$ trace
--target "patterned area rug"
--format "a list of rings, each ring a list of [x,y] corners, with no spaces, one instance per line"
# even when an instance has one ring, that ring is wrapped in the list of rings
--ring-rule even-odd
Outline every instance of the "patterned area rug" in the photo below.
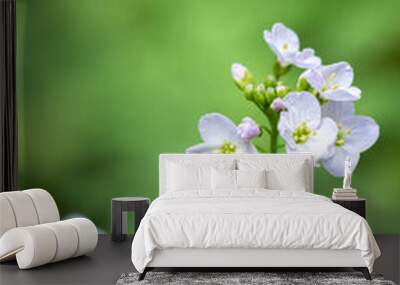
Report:
[[[280,272],[276,273],[272,272],[148,272],[144,280],[138,282],[138,273],[134,273],[122,274],[116,285],[132,285],[141,284],[139,285],[154,284],[160,285],[169,284],[173,285],[196,284],[230,285],[243,284],[264,284],[271,285],[282,284],[286,285],[299,284],[320,284],[337,285],[363,284],[396,285],[392,281],[384,280],[382,276],[372,274],[373,280],[371,281],[366,280],[360,272],[320,272],[316,273],[308,272]]]

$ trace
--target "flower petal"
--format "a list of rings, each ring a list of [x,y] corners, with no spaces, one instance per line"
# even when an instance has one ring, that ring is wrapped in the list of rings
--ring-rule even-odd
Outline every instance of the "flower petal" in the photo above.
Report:
[[[292,92],[285,96],[284,101],[287,111],[281,112],[278,128],[281,133],[284,133],[287,128],[292,132],[302,123],[307,123],[307,126],[312,129],[315,129],[319,126],[321,117],[321,109],[318,101],[311,93],[307,92]]]
[[[336,124],[332,119],[328,118],[324,118],[321,123],[321,127],[317,130],[315,135],[310,137],[306,143],[302,144],[296,144],[294,149],[287,144],[287,149],[291,152],[308,152],[312,153],[316,162],[318,162],[328,151],[335,141],[338,130]]]
[[[357,152],[350,152],[347,150],[343,148],[339,147],[332,147],[334,148],[333,155],[329,158],[325,160],[321,161],[324,168],[332,175],[338,177],[343,177],[344,175],[344,162],[346,158],[347,157],[351,157],[350,158],[352,162],[352,169],[354,170],[359,160],[360,156],[361,155]]]
[[[322,68],[317,68],[309,70],[308,70],[301,75],[301,76],[305,78],[312,88],[316,89],[317,91],[321,91],[326,84],[326,82],[322,74],[321,69]]]
[[[293,31],[281,23],[277,23],[273,25],[271,32],[267,31],[264,31],[264,39],[276,55],[280,63],[284,66],[292,63],[294,55],[299,51],[299,40],[297,34]]]
[[[342,120],[342,123],[345,128],[349,128],[351,131],[351,133],[345,137],[345,143],[343,147],[349,151],[354,152],[362,152],[366,150],[372,146],[377,140],[379,136],[379,127],[375,121],[371,118],[366,116],[354,116]]]
[[[324,77],[327,82],[329,87],[337,86],[337,88],[349,88],[351,85],[353,81],[354,75],[353,70],[349,63],[345,62],[338,62],[340,63],[335,63],[330,65],[324,66],[322,69],[322,73]]]
[[[353,102],[342,102],[328,101],[327,103],[323,104],[321,108],[323,118],[324,117],[328,117],[332,118],[335,122],[340,123],[346,118],[349,117],[353,117],[355,110]]]
[[[321,65],[321,60],[319,57],[315,56],[315,53],[313,49],[309,48],[305,48],[300,52],[296,53],[293,60],[293,64],[301,68],[313,68],[317,67]]]
[[[271,32],[267,31],[264,31],[264,39],[268,45],[275,54],[277,57],[279,62],[283,65],[286,65],[290,63],[288,61],[287,63],[284,55],[279,49],[274,36]]]
[[[274,35],[276,42],[280,43],[281,44],[287,43],[288,45],[288,52],[297,52],[299,49],[299,39],[296,33],[292,30],[281,23],[277,23],[273,25],[272,30],[272,34]]]
[[[281,137],[283,138],[286,144],[286,148],[292,150],[294,150],[290,152],[295,152],[296,147],[296,143],[293,138],[292,133],[294,132],[290,131],[292,130],[286,129],[280,132]],[[289,152],[288,150],[287,152]]]
[[[361,90],[355,87],[350,87],[352,88],[346,88],[331,90],[324,92],[320,95],[325,99],[335,101],[343,102],[348,101],[355,101],[361,98]]]
[[[209,144],[216,145],[220,145],[227,141],[237,141],[238,139],[236,126],[230,119],[223,115],[218,113],[210,113],[206,114],[200,118],[198,128],[203,141]]]
[[[241,142],[236,145],[236,153],[250,153],[248,154],[254,153],[258,153],[257,149],[256,148],[253,144],[244,142]]]
[[[190,154],[191,153],[214,153],[218,152],[220,145],[210,144],[205,143],[201,143],[188,148],[187,148],[185,152]]]

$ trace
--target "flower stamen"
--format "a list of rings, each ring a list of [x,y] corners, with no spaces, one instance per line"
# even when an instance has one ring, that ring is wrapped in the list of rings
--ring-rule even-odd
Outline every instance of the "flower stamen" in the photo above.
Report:
[[[336,75],[336,74],[337,73],[333,72],[331,73],[330,73],[327,79],[327,80],[331,82],[335,79]]]
[[[347,135],[351,134],[351,129],[347,129],[342,126],[341,124],[337,124],[338,130],[338,132],[336,138],[335,145],[336,147],[340,147],[344,145],[346,141],[345,139]]]
[[[296,128],[292,135],[293,138],[296,144],[303,144],[307,142],[310,136],[311,136],[315,135],[315,131],[309,128],[305,122],[303,122]]]
[[[220,150],[219,148],[220,153],[225,154],[232,154],[236,152],[236,146],[232,143],[228,141],[226,142],[225,143],[221,145]]]

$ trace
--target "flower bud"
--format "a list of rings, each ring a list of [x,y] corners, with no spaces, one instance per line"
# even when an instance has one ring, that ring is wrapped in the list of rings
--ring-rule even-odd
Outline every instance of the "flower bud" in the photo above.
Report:
[[[251,100],[253,99],[254,88],[253,84],[249,83],[245,85],[243,89],[246,99]]]
[[[231,69],[232,77],[235,82],[239,87],[239,88],[243,89],[246,84],[251,82],[252,78],[250,73],[249,72],[246,67],[241,64],[237,63],[236,63],[232,65]]]
[[[265,88],[263,84],[261,83],[262,84],[258,84],[255,91],[254,98],[257,103],[261,105],[264,105],[266,101],[265,94]]]
[[[276,93],[274,88],[272,87],[268,87],[265,92],[265,96],[268,103],[271,103],[276,97]]]
[[[265,92],[265,86],[261,83],[257,85],[256,90],[257,93],[261,93],[264,94]]]
[[[264,81],[265,88],[266,87],[275,87],[276,85],[276,81],[274,76],[272,75],[267,75],[267,76]]]
[[[282,98],[287,94],[289,90],[287,89],[289,88],[283,85],[278,85],[276,88],[276,90],[277,96]]]
[[[237,128],[237,133],[242,140],[247,141],[247,142],[256,137],[260,135],[260,129],[256,123],[250,117],[246,117],[242,119],[242,121]]]
[[[298,91],[302,91],[307,90],[311,87],[310,86],[307,81],[304,77],[300,76],[297,81],[296,86],[296,88]]]
[[[271,109],[277,112],[279,112],[285,109],[286,108],[284,102],[281,98],[277,97],[279,98],[275,98],[271,104]]]

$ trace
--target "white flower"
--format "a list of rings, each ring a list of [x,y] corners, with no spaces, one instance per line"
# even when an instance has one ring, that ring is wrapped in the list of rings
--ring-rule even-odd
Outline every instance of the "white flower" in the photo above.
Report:
[[[344,176],[344,161],[347,156],[351,158],[353,170],[356,167],[361,153],[371,147],[377,140],[379,136],[379,127],[371,117],[355,115],[354,107],[352,102],[336,102],[330,101],[322,106],[322,113],[323,117],[328,117],[333,119],[336,123],[338,127],[338,132],[336,138],[335,144],[331,146],[328,153],[321,161],[325,169],[333,176]]]
[[[259,136],[261,131],[255,121],[249,117],[244,117],[246,118],[243,118],[241,123],[238,125],[237,129],[237,133],[241,139],[245,141],[249,141],[253,139],[254,138]]]
[[[281,23],[277,23],[273,25],[271,32],[268,31],[264,31],[264,39],[276,55],[280,64],[284,67],[292,64],[300,68],[313,68],[318,66],[322,63],[319,57],[315,56],[313,48],[306,48],[300,52],[300,46],[299,39],[296,33]]]
[[[246,140],[242,139],[238,133],[238,130],[236,126],[230,119],[223,115],[218,113],[209,113],[200,118],[198,127],[201,136],[204,142],[193,146],[187,149],[186,148],[186,153],[257,153],[256,148]]]
[[[307,71],[301,76],[307,80],[310,85],[320,93],[322,98],[329,100],[336,101],[354,101],[360,99],[361,95],[361,91],[358,87],[351,86],[354,78],[353,68],[346,62],[337,63],[325,66],[321,66]]]
[[[287,111],[281,112],[278,128],[280,134],[286,142],[286,149],[288,153],[297,152],[308,152],[312,153],[316,162],[325,155],[329,148],[335,141],[338,129],[334,121],[329,118],[325,118],[321,119],[321,108],[319,102],[313,95],[308,92],[290,92],[284,99],[284,104]]]

